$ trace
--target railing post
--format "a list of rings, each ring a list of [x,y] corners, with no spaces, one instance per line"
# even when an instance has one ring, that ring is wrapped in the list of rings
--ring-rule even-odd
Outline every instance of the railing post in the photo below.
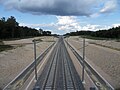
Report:
[[[35,69],[34,67],[35,73],[35,80],[37,80],[37,67],[36,62],[37,64],[36,57],[36,42],[37,41],[33,40],[34,46],[34,58],[35,62],[34,60],[34,65]]]
[[[84,79],[84,75],[85,65],[85,38],[83,38],[83,63],[82,76],[82,83],[85,83]]]

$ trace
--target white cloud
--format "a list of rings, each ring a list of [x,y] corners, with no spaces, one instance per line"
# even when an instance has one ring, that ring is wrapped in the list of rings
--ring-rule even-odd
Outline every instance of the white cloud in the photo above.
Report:
[[[113,24],[112,27],[116,27],[120,26],[120,23],[116,24]]]
[[[83,26],[81,30],[85,30],[85,31],[87,30],[92,31],[103,30],[107,29],[106,30],[112,27],[110,26],[102,25],[98,25],[88,24],[84,26]]]
[[[57,21],[58,29],[59,30],[63,30],[67,32],[80,30],[81,28],[79,24],[79,21],[78,23],[76,17],[72,16],[57,16],[58,22]]]
[[[111,29],[109,28],[120,26],[120,24],[115,24],[107,26],[108,25],[99,25],[91,24],[87,24],[83,26],[81,25],[83,24],[79,24],[81,23],[77,21],[77,17],[71,16],[56,16],[57,18],[57,23],[42,24],[30,24],[20,23],[20,26],[26,26],[39,29],[40,28],[45,29],[43,30],[48,30],[48,29],[52,31],[53,33],[57,32],[55,33],[60,32],[61,32],[65,34],[66,33],[77,31],[82,31],[80,30],[86,31],[87,30],[91,31],[104,30]]]
[[[54,25],[54,23],[46,24],[31,24],[23,23],[18,24],[21,26],[26,26],[35,28],[44,27],[53,27]]]
[[[76,17],[70,16],[56,16],[57,18],[57,23],[42,24],[34,24],[20,23],[20,26],[26,26],[34,28],[38,28],[36,29],[41,28],[47,29],[45,28],[49,29],[48,28],[54,31],[58,30],[57,31],[59,30],[61,32],[65,32],[63,33],[76,31],[79,30],[77,31],[81,30],[81,28],[79,22],[78,22]]]
[[[87,25],[82,27],[82,30],[85,30],[96,31],[96,29],[97,29],[101,26],[97,25],[93,25],[89,24]]]
[[[106,1],[107,2],[103,5],[105,6],[100,10],[100,13],[109,13],[114,11],[115,9],[116,11],[117,5],[118,5],[117,0],[110,0]]]
[[[63,25],[66,24],[70,24],[76,22],[75,19],[75,17],[73,16],[57,16],[58,22],[57,24]]]
[[[58,19],[57,26],[58,30],[61,30],[67,32],[65,33],[77,31],[83,30],[87,31],[85,30],[93,31],[102,30],[111,28],[113,26],[99,25],[87,24],[83,26],[80,24],[81,23],[77,21],[77,17],[69,16],[60,16],[56,18]]]

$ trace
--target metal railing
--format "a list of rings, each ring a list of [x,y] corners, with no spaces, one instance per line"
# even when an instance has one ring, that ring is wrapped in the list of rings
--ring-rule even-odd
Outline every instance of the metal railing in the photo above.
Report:
[[[82,66],[83,64],[83,62],[84,62],[85,68],[86,71],[89,76],[99,90],[116,90],[101,76],[90,64],[86,61],[82,61],[84,60],[83,59],[73,46],[68,42],[66,40],[66,42],[70,48],[73,53],[76,57]]]
[[[29,65],[16,77],[14,77],[16,78],[12,80],[3,90],[17,90],[23,86],[25,82],[29,77],[34,70],[35,66],[34,68],[35,62],[34,60],[30,65]],[[54,43],[48,47],[36,60],[36,65],[38,65],[42,60],[45,56],[50,50],[55,43]]]

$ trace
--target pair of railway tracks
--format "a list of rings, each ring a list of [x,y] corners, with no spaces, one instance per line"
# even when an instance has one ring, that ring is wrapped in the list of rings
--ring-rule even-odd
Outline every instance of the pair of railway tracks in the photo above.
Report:
[[[40,75],[38,80],[34,88],[34,90],[84,90],[84,88],[79,76],[76,70],[70,57],[66,48],[62,37],[60,37],[60,38],[54,49],[51,54],[49,59],[48,62],[47,62],[42,74]]]

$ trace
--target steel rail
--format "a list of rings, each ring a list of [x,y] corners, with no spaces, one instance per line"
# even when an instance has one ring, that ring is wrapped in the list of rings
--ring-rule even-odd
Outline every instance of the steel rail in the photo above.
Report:
[[[66,56],[65,54],[67,54],[67,52],[66,47],[65,49],[64,47],[64,52],[66,52],[64,55],[65,57],[65,59],[67,63],[68,69],[70,73],[70,76],[72,81],[73,89],[76,90],[75,82],[73,78],[73,76],[70,65],[70,61],[67,60],[69,60]],[[65,45],[63,46],[65,47]]]
[[[68,66],[71,76],[72,82],[73,82],[73,86],[74,90],[84,90],[84,86],[83,85],[77,72],[75,68],[75,66],[74,66],[69,54],[68,53],[67,49],[65,47],[66,56],[69,56],[67,57],[66,58]]]
[[[51,73],[52,68],[54,67],[53,63],[55,62],[55,58],[57,57],[57,53],[55,52],[58,52],[58,47],[57,49],[58,43],[58,41],[54,48],[49,58],[49,59],[46,64],[44,69],[43,70],[36,83],[34,87],[33,86],[33,90],[38,90],[38,86],[39,88],[40,89],[45,90],[47,85],[47,83],[49,79],[49,77]],[[53,78],[53,77],[52,76],[52,78]],[[50,88],[51,88],[51,87],[50,86]]]
[[[65,65],[66,67],[65,60],[66,59],[62,59],[63,69],[64,81],[64,86],[65,84],[64,88],[65,86],[65,90],[67,90],[67,78],[66,80],[67,77],[65,73],[66,72]],[[62,50],[63,50],[63,49],[62,48]]]
[[[54,77],[53,81],[52,88],[51,90],[55,90],[58,89],[58,80],[60,72],[61,67],[62,69],[61,64],[61,45],[60,47],[61,43],[60,41],[58,48],[57,46],[58,50],[57,55],[57,57],[55,70]],[[60,88],[63,89],[63,87]],[[60,84],[59,86],[61,86]],[[60,80],[59,81],[60,83]]]
[[[43,90],[45,90],[47,83],[47,82],[49,78],[49,76],[51,72],[50,72],[52,68],[53,64],[53,61],[54,63],[56,56],[57,58],[57,53],[55,54],[53,54],[50,65],[46,78],[43,85]],[[56,44],[55,48],[54,53],[59,51],[58,50],[56,47],[58,46]],[[56,65],[55,64],[55,66],[56,66]],[[54,73],[55,73],[55,72],[54,71]],[[54,77],[54,76],[53,75],[53,77]],[[52,86],[53,88],[53,85]]]
[[[99,90],[116,90],[101,76],[90,64],[86,61],[84,61],[85,65],[85,69],[87,73],[96,86]],[[66,41],[67,44],[70,48],[73,53],[81,64],[82,66],[83,64],[83,59],[75,49],[70,43]]]
[[[58,42],[54,48],[52,53],[51,54],[48,59],[48,61],[45,66],[34,87],[33,90],[84,90],[84,88],[80,79],[80,77],[77,72],[70,57],[66,48],[65,45],[63,38],[59,38]],[[38,86],[39,88],[39,89],[37,88]]]

